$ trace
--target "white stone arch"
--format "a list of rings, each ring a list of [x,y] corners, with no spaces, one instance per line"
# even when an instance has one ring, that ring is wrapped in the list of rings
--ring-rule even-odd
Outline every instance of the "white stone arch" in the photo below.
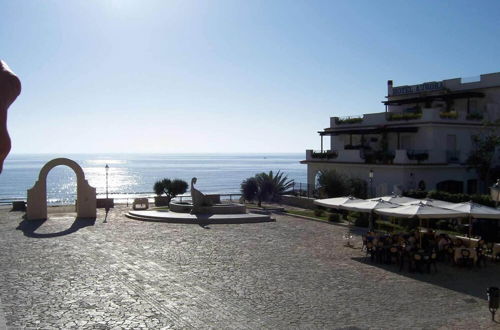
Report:
[[[56,158],[46,163],[40,171],[38,179],[32,188],[27,190],[27,219],[30,220],[47,218],[47,186],[46,182],[48,173],[56,166],[63,165],[70,167],[75,172],[77,181],[77,202],[76,207],[77,217],[82,218],[96,218],[96,189],[88,184],[82,169],[75,161],[65,158]]]

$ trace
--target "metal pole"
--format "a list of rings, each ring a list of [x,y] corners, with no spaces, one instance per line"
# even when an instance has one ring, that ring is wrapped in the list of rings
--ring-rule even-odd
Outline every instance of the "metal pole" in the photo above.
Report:
[[[107,163],[105,167],[106,173],[106,200],[109,200],[108,199],[108,175],[109,167]],[[106,201],[106,205],[107,205],[107,201]]]

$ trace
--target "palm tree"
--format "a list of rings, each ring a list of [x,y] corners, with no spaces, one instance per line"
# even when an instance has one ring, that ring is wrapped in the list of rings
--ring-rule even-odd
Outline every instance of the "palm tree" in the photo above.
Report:
[[[261,173],[257,174],[253,177],[249,178],[242,182],[241,189],[244,198],[250,201],[257,198],[259,208],[261,205],[262,201],[279,201],[282,194],[293,187],[293,180],[289,180],[287,176],[283,173],[279,171],[275,174],[271,171],[268,173]]]

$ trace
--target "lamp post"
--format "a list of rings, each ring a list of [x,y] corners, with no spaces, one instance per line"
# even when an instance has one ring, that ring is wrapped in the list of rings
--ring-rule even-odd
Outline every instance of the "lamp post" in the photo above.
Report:
[[[369,197],[372,198],[373,196],[372,189],[373,179],[374,173],[372,169],[370,169],[369,174]]]
[[[106,173],[106,201],[108,198],[108,177],[109,167],[107,163],[105,167]],[[106,204],[107,206],[107,201]]]

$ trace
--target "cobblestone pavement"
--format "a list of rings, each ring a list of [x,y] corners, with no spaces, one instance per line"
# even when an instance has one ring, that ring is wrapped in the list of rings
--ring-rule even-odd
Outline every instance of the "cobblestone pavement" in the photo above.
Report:
[[[500,265],[489,265],[484,269],[466,270],[439,264],[438,274],[418,274],[400,273],[395,266],[380,266],[365,262],[361,250],[343,247],[345,227],[279,215],[276,222],[234,225],[211,225],[205,228],[192,225],[135,221],[124,217],[125,208],[121,206],[110,212],[105,224],[104,213],[99,211],[97,222],[75,221],[74,215],[54,214],[45,222],[28,223],[22,220],[22,213],[0,210],[0,316],[10,329],[27,328],[174,328],[255,329],[259,328],[400,329],[500,329],[500,324],[492,323],[485,298],[486,287],[493,285],[500,286]],[[361,240],[355,236],[357,247]]]

